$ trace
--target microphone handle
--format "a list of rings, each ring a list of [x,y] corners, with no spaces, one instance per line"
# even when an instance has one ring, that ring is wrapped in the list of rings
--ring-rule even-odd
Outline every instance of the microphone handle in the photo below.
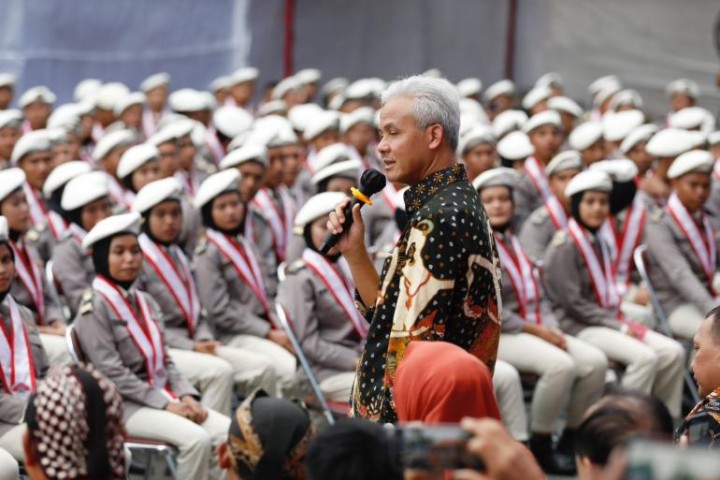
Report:
[[[337,244],[341,237],[346,234],[353,223],[353,219],[352,210],[356,204],[360,204],[361,208],[365,203],[355,198],[345,208],[343,212],[346,220],[342,223],[343,232],[339,234],[333,234],[329,232],[328,233],[323,244],[320,249],[320,253],[323,255],[327,255],[328,251]]]

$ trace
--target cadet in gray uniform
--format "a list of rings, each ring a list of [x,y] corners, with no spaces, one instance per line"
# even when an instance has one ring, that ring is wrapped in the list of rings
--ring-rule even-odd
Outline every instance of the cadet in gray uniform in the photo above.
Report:
[[[354,306],[354,286],[349,275],[349,268],[342,269],[344,260],[335,249],[331,249],[326,257],[317,252],[327,233],[326,225],[329,213],[347,196],[340,192],[324,192],[311,197],[297,214],[295,225],[301,230],[306,247],[301,257],[289,266],[286,279],[280,284],[278,302],[287,310],[304,353],[308,358],[314,374],[320,383],[320,388],[330,401],[349,402],[357,364],[368,327],[367,323]]]
[[[140,272],[142,257],[137,238],[140,217],[136,212],[107,218],[98,223],[83,240],[83,248],[92,250],[93,262],[97,275],[93,281],[92,294],[84,300],[74,321],[83,356],[116,385],[124,401],[125,426],[131,436],[167,442],[178,447],[177,478],[209,478],[209,468],[216,465],[213,450],[226,436],[230,421],[228,417],[203,407],[197,400],[198,393],[180,373],[170,357],[161,331],[162,319],[159,309],[151,297],[132,287]],[[215,468],[213,478],[219,478],[219,472]]]

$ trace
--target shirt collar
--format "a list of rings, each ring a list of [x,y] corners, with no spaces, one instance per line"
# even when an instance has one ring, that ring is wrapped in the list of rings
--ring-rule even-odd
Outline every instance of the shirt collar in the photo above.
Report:
[[[464,166],[460,164],[455,165],[431,174],[416,184],[410,187],[404,194],[404,198],[406,209],[408,216],[412,215],[423,206],[436,194],[443,188],[462,180],[467,180],[467,175]]]

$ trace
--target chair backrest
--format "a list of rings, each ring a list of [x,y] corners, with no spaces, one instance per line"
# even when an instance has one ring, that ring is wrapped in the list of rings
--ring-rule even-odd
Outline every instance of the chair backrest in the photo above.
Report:
[[[84,363],[86,360],[85,356],[82,351],[80,342],[75,329],[75,325],[72,324],[67,326],[65,334],[66,344],[69,352],[72,358],[73,362],[77,364]]]

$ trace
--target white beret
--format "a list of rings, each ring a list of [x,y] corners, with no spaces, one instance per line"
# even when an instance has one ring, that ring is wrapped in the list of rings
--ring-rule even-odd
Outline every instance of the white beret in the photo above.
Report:
[[[201,123],[183,116],[161,128],[161,131],[166,131],[168,135],[174,135],[175,138],[179,139],[185,136],[192,136],[195,129]]]
[[[373,126],[374,122],[375,111],[370,107],[365,106],[357,109],[350,113],[342,115],[340,118],[340,132],[345,133],[358,124],[365,124]]]
[[[499,186],[504,186],[510,188],[515,188],[520,177],[517,171],[511,168],[501,167],[497,167],[484,172],[474,179],[472,183],[473,187],[478,191],[484,188]]]
[[[64,210],[69,211],[82,207],[96,200],[109,195],[109,173],[98,171],[92,171],[75,176],[68,181],[62,195],[61,202],[61,206]]]
[[[157,147],[165,143],[172,142],[177,142],[178,139],[177,130],[173,128],[171,124],[159,130],[147,139],[146,143],[151,145]]]
[[[632,130],[642,125],[645,121],[645,115],[639,110],[627,110],[618,112],[610,112],[606,113],[602,120],[603,130],[603,137],[608,141],[615,142],[623,140]]]
[[[209,85],[209,89],[214,93],[218,92],[220,90],[224,90],[229,88],[232,84],[232,80],[231,76],[222,76],[218,77],[212,81]]]
[[[322,76],[321,71],[317,69],[311,68],[305,68],[295,73],[294,77],[302,84],[306,85],[318,83]]]
[[[247,131],[252,127],[253,119],[251,115],[246,110],[230,106],[224,106],[217,109],[213,114],[212,123],[218,131],[227,137],[231,139],[240,134]]]
[[[143,105],[146,101],[146,97],[144,93],[140,92],[130,92],[124,96],[119,99],[116,103],[113,110],[115,115],[118,116],[122,114],[125,110],[134,105]]]
[[[83,108],[80,104],[74,103],[66,104],[60,106],[54,110],[48,119],[47,124],[47,128],[50,129],[61,128],[67,130],[74,130],[80,124]]]
[[[5,87],[14,87],[17,79],[16,76],[10,73],[0,73],[0,88]]]
[[[678,79],[671,82],[666,86],[665,91],[666,95],[671,96],[678,93],[687,95],[692,98],[697,98],[700,92],[698,84],[694,81],[689,79]]]
[[[43,186],[43,194],[47,199],[57,190],[68,182],[73,178],[82,174],[90,172],[92,168],[88,162],[75,160],[61,164],[54,168],[47,178]]]
[[[573,100],[568,97],[560,96],[556,96],[552,97],[548,100],[548,108],[555,111],[567,113],[577,118],[583,115],[583,109]]]
[[[530,110],[536,105],[542,101],[547,100],[551,97],[552,93],[551,88],[547,85],[540,85],[542,86],[537,86],[528,91],[527,93],[523,98],[522,103],[522,107],[527,110]]]
[[[488,87],[485,91],[483,95],[483,99],[487,104],[497,97],[503,95],[509,95],[511,96],[515,94],[515,84],[511,80],[505,79],[494,83]]]
[[[643,107],[643,102],[641,97],[638,92],[632,89],[626,89],[621,91],[614,95],[610,105],[610,110],[617,110],[621,106],[626,105],[630,105],[634,107],[639,109]]]
[[[720,144],[720,130],[716,131],[715,131],[708,134],[707,139],[709,145],[712,146],[719,144]]]
[[[4,200],[12,193],[23,186],[26,178],[25,173],[19,168],[9,168],[4,170],[0,170],[0,203]]]
[[[583,169],[583,165],[580,153],[575,150],[566,150],[555,155],[545,168],[545,172],[548,177],[556,173],[572,169]]]
[[[302,228],[320,218],[331,213],[340,202],[344,201],[347,197],[343,192],[324,192],[315,195],[308,199],[303,206],[298,212],[294,221],[294,226]]]
[[[203,181],[197,192],[194,200],[194,204],[197,208],[201,208],[205,205],[224,192],[235,191],[239,191],[239,187],[238,183],[241,177],[239,169],[231,169],[223,170],[208,177]]]
[[[168,103],[171,109],[176,112],[194,112],[211,109],[207,99],[202,93],[196,90],[188,88],[184,88],[171,93],[168,98]]]
[[[554,72],[550,72],[543,75],[536,80],[535,85],[536,87],[541,86],[563,86],[563,81],[562,77],[558,74]]]
[[[704,132],[709,132],[715,129],[715,118],[711,112],[701,107],[695,106],[690,106],[682,109],[672,114],[668,120],[668,123],[671,128],[676,128],[688,130],[699,129]]]
[[[476,78],[467,78],[458,82],[456,85],[457,90],[461,97],[467,97],[477,95],[481,93],[482,87],[482,83],[480,79]]]
[[[260,141],[256,138],[252,138],[253,131],[249,131],[236,136],[228,144],[226,149],[228,153],[241,147],[247,143],[248,139],[252,140],[252,143],[257,143],[262,145],[266,145],[264,141]]]
[[[313,163],[313,167],[316,172],[332,164],[351,159],[351,153],[349,147],[343,143],[335,143],[325,147],[319,151]]]
[[[140,85],[140,90],[146,93],[158,87],[166,87],[169,85],[171,78],[169,74],[165,72],[154,74],[146,78]]]
[[[461,155],[465,154],[467,151],[481,144],[489,144],[494,146],[497,142],[492,132],[491,128],[485,125],[476,125],[468,130],[465,134],[460,137],[458,148],[458,153]]]
[[[620,146],[620,151],[626,154],[640,142],[647,142],[659,129],[655,124],[644,124],[632,130],[625,138]]]
[[[608,75],[595,79],[588,87],[588,92],[594,97],[602,90],[608,86],[613,85],[617,86],[619,90],[621,87],[621,83],[618,77],[614,75]]]
[[[178,180],[173,177],[169,177],[148,183],[137,193],[132,205],[132,211],[142,214],[151,209],[155,206],[167,200],[180,200],[182,188]]]
[[[321,169],[319,169],[311,179],[312,183],[316,185],[322,181],[331,177],[336,176],[345,177],[355,179],[359,177],[362,164],[360,160],[352,159],[331,164]]]
[[[97,107],[106,110],[114,110],[116,103],[120,101],[126,95],[130,92],[129,88],[125,85],[119,82],[111,82],[101,86],[97,91],[95,97],[95,102]]]
[[[291,76],[283,79],[273,88],[272,97],[273,100],[281,100],[286,95],[292,91],[297,89],[303,88],[304,84],[295,77]]]
[[[634,162],[628,159],[610,159],[608,160],[603,160],[592,164],[589,168],[603,171],[608,174],[613,182],[623,183],[632,181],[638,174],[638,169]]]
[[[134,142],[136,139],[135,133],[128,129],[121,129],[103,135],[96,145],[95,149],[93,151],[93,157],[99,161],[109,154],[114,149],[128,145]]]
[[[289,126],[282,126],[276,130],[272,136],[268,139],[266,144],[268,148],[273,148],[283,146],[291,145],[295,145],[299,143],[299,139],[292,128]]]
[[[593,103],[597,106],[601,106],[606,100],[611,99],[618,93],[621,91],[621,86],[614,84],[608,84],[593,97]]]
[[[347,100],[353,100],[364,99],[376,95],[376,85],[368,79],[358,79],[346,87],[342,96]]]
[[[73,97],[76,102],[80,102],[90,100],[94,103],[97,94],[102,85],[100,80],[93,78],[88,78],[81,81],[76,85],[73,93]]]
[[[29,132],[20,137],[20,139],[16,142],[11,155],[11,162],[14,166],[27,155],[31,153],[50,151],[52,147],[48,130],[44,129]]]
[[[330,94],[338,92],[342,92],[349,84],[349,81],[345,78],[341,77],[337,77],[330,80],[326,83],[323,86],[320,90],[320,96],[325,97]]]
[[[306,142],[314,139],[323,133],[329,130],[339,130],[339,119],[337,113],[328,111],[322,111],[311,117],[307,123],[303,132],[303,136]]]
[[[576,150],[581,151],[590,147],[599,140],[603,138],[603,125],[599,122],[590,121],[577,126],[569,135],[568,140],[570,147]]]
[[[146,143],[131,147],[123,153],[117,167],[117,178],[124,178],[131,174],[150,161],[159,159],[160,153],[156,146],[151,144]]]
[[[707,142],[707,138],[706,134],[700,131],[687,131],[689,136],[691,144],[691,149],[704,149]]]
[[[535,150],[527,134],[520,131],[515,131],[509,133],[498,142],[497,147],[498,154],[503,158],[513,161],[524,160],[528,157],[534,154]]]
[[[264,117],[270,115],[285,115],[287,112],[287,104],[282,100],[272,100],[263,104],[258,108],[257,115],[259,117]]]
[[[377,77],[366,78],[365,81],[369,86],[370,89],[373,95],[379,98],[388,85],[389,84],[382,79]]]
[[[8,109],[6,110],[0,111],[0,129],[8,127],[19,128],[22,122],[23,118],[22,112],[16,109]]]
[[[694,172],[709,173],[713,170],[714,160],[712,156],[708,151],[702,150],[692,150],[678,156],[673,162],[668,170],[667,175],[669,179],[676,179],[686,174]]]
[[[524,133],[529,134],[538,128],[547,125],[551,125],[557,127],[559,130],[562,126],[560,115],[555,110],[547,110],[534,115],[523,125],[522,129]]]
[[[474,99],[470,98],[460,98],[459,106],[461,117],[470,118],[476,123],[489,125],[490,121],[482,105]]]
[[[56,95],[51,90],[45,86],[38,86],[26,90],[20,98],[18,104],[23,109],[32,103],[39,102],[51,105],[55,103],[56,99]]]
[[[255,81],[259,76],[259,69],[252,67],[243,67],[234,71],[231,76],[231,86],[251,81]]]
[[[500,138],[512,131],[521,130],[524,124],[528,121],[528,117],[526,113],[520,110],[507,110],[502,112],[495,117],[492,124],[493,132],[496,138]]]
[[[4,216],[0,216],[0,241],[8,241],[9,239],[9,231],[7,219]]]
[[[140,232],[140,215],[135,212],[111,216],[100,221],[90,230],[84,239],[82,245],[84,249],[88,249],[98,242],[105,239],[121,233],[127,233],[137,236]]]
[[[305,104],[297,105],[291,108],[288,113],[288,119],[292,125],[293,129],[297,131],[303,132],[313,117],[325,111],[316,104],[309,103]]]
[[[239,147],[230,151],[222,160],[219,165],[220,168],[224,170],[232,167],[236,167],[247,162],[253,161],[267,167],[269,162],[267,149],[264,145],[255,143],[246,143]]]
[[[460,115],[459,138],[461,139],[465,135],[471,130],[478,127],[492,128],[488,126],[481,124],[477,119],[475,115],[469,112],[461,112]]]
[[[592,191],[611,192],[612,188],[612,181],[609,175],[604,171],[597,169],[590,170],[586,170],[579,173],[572,178],[565,189],[565,194],[568,198],[581,192],[588,191]]]
[[[657,131],[648,142],[646,146],[647,152],[656,157],[675,157],[692,149],[694,139],[690,132],[678,129],[667,128]]]

